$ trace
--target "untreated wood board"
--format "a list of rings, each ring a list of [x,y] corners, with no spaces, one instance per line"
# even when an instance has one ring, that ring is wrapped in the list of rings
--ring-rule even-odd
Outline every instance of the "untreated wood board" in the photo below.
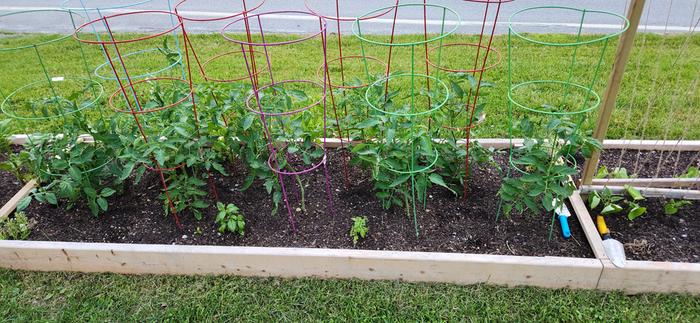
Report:
[[[648,197],[669,198],[691,200],[700,200],[700,191],[696,190],[681,189],[661,188],[637,187],[636,188],[643,196]],[[594,191],[600,192],[606,189],[610,190],[613,194],[620,195],[624,195],[626,191],[625,186],[611,186],[589,185],[581,185],[580,190],[581,194],[587,194]]]
[[[700,264],[696,263],[657,262],[649,261],[627,261],[624,268],[615,267],[609,260],[600,260],[605,265],[598,285],[598,289],[605,290],[621,290],[629,294],[656,292],[657,293],[687,293],[700,295]]]
[[[696,140],[658,140],[652,139],[650,140],[604,140],[603,145],[604,149],[624,149],[647,150],[684,151],[700,151],[700,141]],[[520,138],[513,138],[512,140],[507,138],[475,138],[472,140],[478,142],[483,146],[487,148],[506,149],[512,145],[517,147],[523,145],[524,140]],[[28,135],[20,134],[10,136],[10,143],[17,145],[22,145],[28,143],[29,139]],[[326,147],[331,148],[337,148],[341,146],[341,142],[340,138],[326,138]],[[90,135],[85,134],[80,136],[89,142],[94,140]],[[348,143],[357,144],[363,141],[354,141],[350,142],[344,139],[343,143],[347,145]],[[465,140],[459,140],[458,144],[465,144]]]
[[[619,186],[630,185],[636,187],[672,188],[687,188],[700,187],[700,178],[630,178],[626,179],[592,179],[592,185],[599,186]]]
[[[31,180],[22,187],[5,205],[0,208],[0,220],[10,215],[16,208],[19,202],[25,197],[29,195],[32,189],[34,189],[37,183],[35,179]]]
[[[581,196],[579,191],[575,191],[569,199],[572,205],[575,213],[591,248],[596,258],[603,259],[607,259],[602,242],[602,240],[591,217]]]
[[[0,267],[38,271],[109,272],[131,274],[232,274],[244,276],[347,278],[439,282],[466,284],[485,283],[512,286],[522,285],[555,288],[578,288],[593,289],[597,284],[602,268],[600,260],[556,257],[530,257],[441,253],[331,249],[279,248],[199,246],[154,245],[48,242],[16,241],[0,241]]]

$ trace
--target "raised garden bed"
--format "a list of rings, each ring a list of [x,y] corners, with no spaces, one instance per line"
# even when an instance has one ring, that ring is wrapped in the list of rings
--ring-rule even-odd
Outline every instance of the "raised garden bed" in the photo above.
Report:
[[[379,201],[374,195],[370,176],[355,169],[351,172],[349,188],[344,187],[342,181],[333,183],[333,210],[328,208],[323,183],[323,172],[315,172],[306,181],[305,193],[306,212],[298,212],[298,232],[292,233],[283,210],[272,216],[272,203],[262,184],[253,186],[247,191],[239,191],[245,177],[241,167],[233,167],[228,171],[235,176],[216,178],[216,184],[223,203],[236,203],[246,217],[246,231],[244,236],[233,234],[220,234],[214,221],[215,209],[210,207],[201,222],[188,214],[182,215],[184,230],[178,230],[170,217],[164,215],[159,193],[158,177],[150,176],[136,186],[127,186],[123,195],[116,196],[110,201],[111,209],[99,217],[93,217],[87,209],[62,210],[47,204],[34,204],[25,211],[37,223],[29,240],[57,241],[202,245],[326,248],[354,248],[348,233],[351,225],[350,218],[356,216],[367,216],[369,225],[369,236],[357,245],[357,249],[445,252],[532,256],[593,257],[577,219],[571,218],[573,237],[567,241],[561,237],[557,224],[551,240],[547,239],[551,216],[544,214],[540,216],[527,215],[496,219],[499,205],[498,191],[502,176],[492,167],[481,167],[475,170],[470,187],[471,196],[466,202],[443,188],[430,189],[426,210],[418,209],[419,237],[414,234],[413,221],[402,208],[383,209]],[[339,179],[343,176],[338,153],[330,152],[330,169],[331,177]],[[507,154],[498,154],[499,165],[506,168]],[[294,206],[299,206],[298,188],[290,199]]]
[[[469,283],[486,283],[551,287],[622,289],[628,292],[669,291],[698,293],[700,285],[686,282],[700,275],[700,266],[696,264],[640,261],[628,260],[627,268],[615,268],[606,258],[591,219],[580,196],[575,192],[571,207],[582,222],[571,218],[574,239],[563,241],[556,225],[553,240],[547,241],[548,217],[516,217],[495,221],[494,207],[497,173],[487,168],[479,168],[474,175],[471,190],[474,198],[465,203],[444,189],[433,189],[428,204],[429,212],[419,212],[421,236],[417,239],[412,229],[412,222],[401,209],[385,211],[374,200],[370,185],[362,181],[363,174],[355,169],[349,189],[334,182],[335,217],[326,212],[326,200],[319,184],[322,176],[310,178],[306,193],[307,212],[299,213],[299,233],[291,234],[284,216],[271,216],[268,196],[264,190],[253,187],[246,193],[236,192],[240,179],[217,177],[216,184],[223,198],[234,198],[247,216],[249,226],[244,237],[230,234],[219,235],[214,224],[206,218],[200,223],[185,215],[185,231],[178,231],[170,218],[163,215],[162,206],[157,197],[158,183],[144,181],[140,187],[129,188],[124,195],[110,204],[112,208],[97,219],[85,210],[65,211],[36,203],[27,210],[28,215],[40,217],[31,238],[39,241],[0,241],[0,262],[3,267],[36,270],[66,270],[132,273],[166,273],[179,274],[230,273],[243,275],[297,277],[304,276]],[[347,233],[350,226],[348,216],[368,215],[371,234],[353,250]],[[644,283],[626,275],[633,271],[648,281]],[[340,172],[340,164],[332,161],[330,171]],[[140,190],[146,192],[136,204],[134,198]],[[185,246],[211,244],[224,246]],[[92,243],[51,241],[83,241]],[[303,248],[273,248],[282,246]],[[498,162],[505,162],[503,154]]]
[[[647,214],[641,216],[632,221],[628,220],[624,213],[610,215],[605,217],[613,237],[624,244],[627,259],[634,260],[700,263],[700,223],[697,219],[700,214],[700,204],[696,203],[683,207],[674,215],[664,215],[664,206],[669,200],[658,198],[649,198],[642,203],[647,209]],[[597,214],[591,211],[591,217]]]

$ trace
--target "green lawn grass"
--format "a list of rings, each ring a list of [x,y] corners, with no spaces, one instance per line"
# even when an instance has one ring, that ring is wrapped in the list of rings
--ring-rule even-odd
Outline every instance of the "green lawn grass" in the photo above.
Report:
[[[268,322],[291,321],[589,321],[612,322],[620,321],[675,322],[691,322],[700,320],[700,298],[680,295],[648,295],[626,296],[620,293],[606,293],[594,291],[553,290],[533,288],[507,288],[482,285],[462,286],[447,284],[421,284],[379,281],[298,279],[292,280],[231,277],[133,276],[106,274],[40,273],[0,270],[0,317],[10,321],[111,321],[257,321]]]
[[[696,110],[700,103],[700,92],[696,90],[700,68],[700,35],[662,36],[642,33],[638,38],[633,51],[609,133],[609,138],[669,138],[700,139],[700,130]],[[514,40],[512,50],[515,69],[513,76],[514,82],[536,79],[567,79],[567,67],[571,60],[572,50],[541,46]],[[501,52],[503,59],[501,64],[485,73],[485,79],[496,86],[483,90],[483,102],[487,103],[487,121],[479,128],[478,137],[506,137],[508,132],[506,88],[507,84],[507,36],[496,36],[493,46]],[[320,40],[313,40],[289,46],[270,47],[270,53],[276,80],[291,78],[314,79],[321,62]],[[33,49],[4,52],[0,56],[0,67],[4,74],[0,81],[0,89],[4,95],[21,85],[36,79],[42,72]],[[39,48],[50,75],[85,75],[85,65],[81,59],[79,46],[72,38]],[[223,52],[241,50],[238,46],[226,41],[219,34],[191,35],[198,55],[203,61]],[[578,49],[576,67],[573,80],[583,82],[591,78],[601,45],[588,46]],[[210,64],[207,71],[213,76],[230,77],[246,75],[240,55],[233,54]],[[163,56],[154,51],[137,59],[129,59],[133,68],[132,75],[160,69],[168,65]],[[470,67],[470,53],[459,46],[445,50],[441,56],[441,65],[456,68]],[[602,95],[615,51],[616,41],[610,41],[604,61],[595,89]],[[409,47],[395,49],[392,71],[411,71]],[[51,35],[31,35],[27,36],[0,37],[0,47],[5,48],[20,44],[34,43]],[[91,69],[105,61],[97,45],[81,45]],[[346,78],[365,77],[364,66],[356,59],[345,64]],[[159,38],[143,43],[121,45],[122,53],[162,46]],[[15,122],[17,132],[29,132],[49,129],[55,124]],[[351,35],[343,38],[345,56],[361,54],[360,43]],[[388,49],[366,44],[364,53],[386,61]],[[415,49],[416,60],[413,68],[417,72],[424,72],[423,46]],[[473,35],[454,35],[445,39],[445,43],[477,41]],[[329,38],[329,60],[337,57],[337,45],[333,34]],[[289,39],[296,36],[288,35],[266,35],[269,42]],[[113,81],[103,81],[107,95],[117,90]],[[396,42],[405,42],[418,39],[423,36],[401,35]],[[569,39],[571,35],[548,35],[551,41]],[[379,73],[383,67],[374,62],[370,67],[370,73]],[[182,70],[175,68],[164,75],[179,75]],[[261,53],[257,58],[258,65],[263,64],[264,58]],[[589,128],[595,119],[594,113],[589,116]],[[201,83],[203,79],[197,74],[194,81]],[[437,62],[437,51],[433,51],[432,59]],[[332,77],[337,81],[340,75],[335,71]],[[491,55],[491,63],[496,63],[496,55]],[[102,71],[109,76],[109,68]]]

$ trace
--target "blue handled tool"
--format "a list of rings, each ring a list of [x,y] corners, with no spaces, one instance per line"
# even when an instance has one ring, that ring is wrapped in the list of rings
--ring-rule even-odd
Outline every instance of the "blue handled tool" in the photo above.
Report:
[[[562,233],[563,237],[567,239],[571,237],[571,233],[568,221],[568,218],[572,215],[566,206],[566,205],[562,200],[561,205],[561,206],[556,209],[556,214],[559,220],[560,225],[562,230]]]

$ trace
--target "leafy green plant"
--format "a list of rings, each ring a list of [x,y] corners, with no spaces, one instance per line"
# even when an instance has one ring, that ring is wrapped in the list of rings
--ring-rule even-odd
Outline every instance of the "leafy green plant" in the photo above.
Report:
[[[352,217],[351,219],[353,223],[350,229],[349,234],[353,242],[353,245],[357,245],[360,239],[364,239],[369,231],[368,222],[367,217],[362,216],[362,217],[358,216],[356,217]]]
[[[588,202],[590,210],[595,210],[597,207],[602,206],[601,215],[615,214],[627,209],[627,218],[631,221],[644,214],[647,212],[646,207],[641,206],[639,203],[645,199],[638,190],[631,186],[625,184],[625,192],[626,196],[615,196],[610,189],[606,187],[600,193],[595,191],[588,195]],[[631,200],[627,199],[628,196]]]
[[[25,183],[32,179],[34,176],[31,172],[27,171],[27,165],[29,165],[29,158],[30,156],[28,152],[24,150],[17,153],[12,152],[8,153],[8,154],[3,162],[0,162],[0,170],[8,172],[20,181]]]
[[[107,198],[120,190],[124,179],[128,176],[121,164],[115,157],[122,148],[122,143],[116,132],[118,119],[108,121],[100,119],[89,124],[81,113],[75,113],[64,125],[64,134],[31,135],[29,144],[25,151],[18,153],[19,161],[15,167],[26,165],[29,174],[39,179],[39,187],[32,194],[21,201],[17,209],[21,210],[29,205],[32,200],[57,205],[64,199],[68,210],[81,201],[85,202],[95,216],[107,210],[108,206]],[[91,133],[91,140],[80,134]]]
[[[13,217],[9,218],[0,219],[0,240],[26,240],[31,233],[31,229],[29,224],[29,220],[24,212],[15,212]]]
[[[135,129],[122,137],[126,144],[119,158],[126,164],[127,174],[135,173],[133,179],[135,183],[140,182],[147,170],[163,172],[163,179],[169,191],[162,191],[160,197],[163,202],[163,208],[166,215],[173,211],[178,213],[188,210],[199,220],[203,218],[203,210],[209,206],[206,188],[214,173],[229,175],[223,164],[230,155],[230,150],[225,147],[224,136],[228,134],[215,116],[215,107],[205,105],[198,109],[199,114],[196,119],[191,102],[183,102],[176,108],[168,109],[144,116],[140,121],[149,126],[145,131],[148,141]],[[179,101],[189,90],[186,86],[163,89],[154,82],[146,102],[141,102],[146,109],[157,109]]]
[[[218,231],[222,233],[226,232],[237,233],[242,236],[244,235],[245,226],[245,222],[244,217],[237,206],[233,204],[224,204],[218,201],[217,206],[218,211],[215,222],[219,225]]]
[[[498,194],[504,202],[503,207],[504,214],[509,215],[514,208],[520,214],[528,210],[538,215],[543,210],[550,212],[554,210],[560,202],[571,196],[575,188],[569,177],[577,172],[575,158],[578,153],[587,158],[592,152],[601,148],[601,144],[567,117],[553,117],[545,124],[541,124],[544,120],[534,123],[529,118],[523,118],[515,128],[519,130],[524,138],[523,146],[514,150],[512,154],[512,163],[517,167],[520,174],[516,174],[504,179]]]
[[[160,53],[165,57],[168,63],[173,64],[177,63],[180,59],[180,55],[179,51],[171,48],[170,47],[168,43],[169,41],[169,37],[168,39],[167,37],[163,39],[162,46],[157,48]]]
[[[627,169],[624,167],[616,167],[610,172],[606,166],[601,166],[596,173],[595,178],[600,179],[610,178],[615,179],[623,179],[636,178],[637,176],[633,174],[629,176]]]
[[[664,213],[667,215],[674,215],[678,213],[680,209],[687,206],[692,205],[691,201],[684,200],[680,200],[670,199],[672,200],[666,202],[664,206]]]
[[[418,171],[436,163],[437,153],[428,124],[423,117],[405,117],[400,115],[410,113],[411,108],[409,102],[397,103],[402,101],[401,93],[394,91],[385,92],[384,86],[375,86],[370,89],[371,101],[385,111],[392,111],[392,114],[386,114],[374,109],[368,109],[366,118],[355,126],[363,130],[364,134],[378,139],[368,139],[352,148],[353,158],[350,162],[364,168],[371,170],[376,195],[382,203],[383,208],[387,209],[394,205],[405,208],[408,217],[410,213],[412,202],[419,201],[425,203],[428,189],[432,184],[441,186],[457,194],[445,181],[442,175],[435,171],[435,167]],[[423,91],[426,96],[430,94]]]

